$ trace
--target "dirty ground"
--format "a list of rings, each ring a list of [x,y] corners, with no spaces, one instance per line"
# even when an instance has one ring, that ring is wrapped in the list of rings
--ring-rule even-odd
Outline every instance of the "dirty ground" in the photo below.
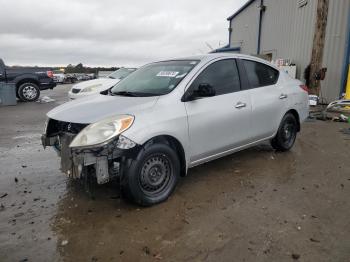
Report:
[[[305,123],[292,151],[287,153],[276,153],[267,145],[252,148],[192,169],[186,178],[182,179],[176,190],[167,202],[148,208],[141,208],[120,199],[118,190],[111,185],[98,187],[95,200],[90,199],[76,184],[70,182],[59,171],[59,161],[52,149],[43,150],[40,143],[40,135],[42,131],[46,112],[66,100],[70,85],[63,85],[42,94],[56,100],[48,103],[20,103],[15,107],[0,107],[0,261],[350,261],[350,149],[350,135],[339,132],[349,124],[318,121],[310,121]]]

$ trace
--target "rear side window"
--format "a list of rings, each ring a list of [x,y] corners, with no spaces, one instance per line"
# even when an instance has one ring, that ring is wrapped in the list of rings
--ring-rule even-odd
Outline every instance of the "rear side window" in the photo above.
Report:
[[[215,89],[216,95],[220,95],[240,91],[240,83],[239,76],[235,59],[227,59],[225,60],[217,61],[210,65],[202,72],[200,74],[194,81],[191,86],[192,90],[196,89],[201,84],[209,84]]]
[[[244,67],[245,67],[248,80],[250,84],[251,88],[255,88],[260,87],[272,85],[276,84],[279,74],[278,70],[275,69],[267,65],[258,62],[247,60],[243,60]]]

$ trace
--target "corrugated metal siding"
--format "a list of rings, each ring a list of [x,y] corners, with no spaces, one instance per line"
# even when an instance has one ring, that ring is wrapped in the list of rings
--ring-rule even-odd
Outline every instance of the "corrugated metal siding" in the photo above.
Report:
[[[345,58],[345,46],[347,34],[346,30],[347,30],[348,17],[350,14],[350,0],[331,0],[329,3],[328,19],[327,23],[326,34],[325,46],[323,58],[323,66],[327,67],[327,71],[325,80],[321,82],[321,86],[322,96],[325,97],[327,102],[329,102],[338,98],[341,87],[341,80],[342,68],[343,62]]]
[[[264,14],[262,24],[261,49],[262,53],[273,53],[273,60],[280,58],[290,58],[297,66],[297,77],[301,79],[305,68],[310,62],[314,30],[316,7],[317,9],[317,0],[309,0],[307,5],[300,8],[298,6],[298,0],[265,0],[266,11]]]
[[[258,27],[259,9],[257,8],[258,4],[255,0],[251,5],[247,7],[244,11],[237,15],[231,22],[232,31],[231,38],[231,47],[235,47],[240,46],[241,48],[241,53],[248,54],[255,54],[257,50],[257,44]]]
[[[298,8],[298,0],[265,0],[266,10],[264,14],[262,24],[261,47],[261,53],[272,53],[273,59],[282,58],[290,58],[297,66],[297,77],[303,80],[303,73],[306,66],[310,63],[317,5],[317,0],[309,0],[306,6]],[[326,32],[326,38],[323,62],[324,66],[328,68],[325,80],[321,82],[322,89],[322,95],[327,102],[337,98],[341,85],[341,77],[342,65],[344,57],[347,20],[349,14],[350,0],[330,0],[329,5],[328,22]],[[231,37],[231,46],[233,47],[238,45],[237,41],[242,41],[242,47],[241,52],[248,54],[255,54],[257,47],[258,25],[259,14],[258,1],[252,4],[231,21],[231,25],[233,29]]]

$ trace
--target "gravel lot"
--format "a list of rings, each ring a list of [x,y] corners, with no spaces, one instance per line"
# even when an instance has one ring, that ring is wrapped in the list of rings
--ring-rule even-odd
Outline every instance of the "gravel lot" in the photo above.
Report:
[[[14,107],[0,107],[0,261],[242,261],[350,261],[350,147],[350,136],[342,134],[339,130],[349,125],[341,123],[311,121],[304,123],[293,150],[287,153],[276,153],[266,144],[191,169],[187,177],[182,179],[176,190],[167,202],[148,208],[140,208],[119,198],[119,191],[112,185],[98,186],[96,200],[91,200],[77,185],[69,182],[59,170],[58,158],[52,149],[43,150],[40,139],[47,111],[67,100],[68,85],[61,85],[52,90],[44,91],[42,95],[47,95],[57,101],[49,103],[20,103]]]

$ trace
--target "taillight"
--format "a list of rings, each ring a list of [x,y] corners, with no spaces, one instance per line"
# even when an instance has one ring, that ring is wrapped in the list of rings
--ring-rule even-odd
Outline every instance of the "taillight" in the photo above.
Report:
[[[300,88],[307,92],[308,94],[309,91],[307,86],[305,85],[300,85]]]
[[[53,78],[53,71],[48,71],[46,72],[48,77],[51,78]]]

